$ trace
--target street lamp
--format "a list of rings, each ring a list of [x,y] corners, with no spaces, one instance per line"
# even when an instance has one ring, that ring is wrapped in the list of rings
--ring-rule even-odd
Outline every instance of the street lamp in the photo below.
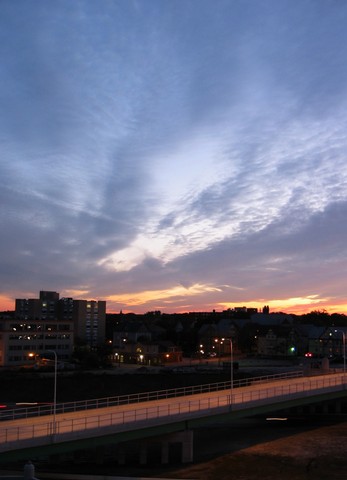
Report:
[[[221,343],[217,337],[215,340],[214,340],[217,345],[218,343],[218,349],[217,353],[218,361],[218,366],[220,366],[221,358],[220,360],[221,354],[221,346],[220,348]]]
[[[54,436],[56,433],[56,415],[57,395],[57,353],[53,350],[45,350],[45,353],[53,353],[54,357],[54,365],[55,363],[54,370],[54,392],[53,411],[53,427],[52,431]],[[27,355],[31,358],[38,357],[41,355],[33,353],[29,353],[29,355]]]
[[[232,406],[233,390],[233,345],[232,340],[233,339],[229,338],[230,348],[230,356],[231,366],[230,373],[231,377],[230,396],[230,406]]]
[[[54,393],[53,412],[53,435],[57,434],[56,433],[56,414],[57,394],[57,353],[53,350],[46,350],[46,353],[53,353],[54,355],[54,365],[55,363],[54,370]]]
[[[225,340],[229,341],[230,347],[230,389],[230,407],[232,406],[233,388],[233,346],[232,339],[230,338],[223,339],[225,338],[221,339],[224,341]]]

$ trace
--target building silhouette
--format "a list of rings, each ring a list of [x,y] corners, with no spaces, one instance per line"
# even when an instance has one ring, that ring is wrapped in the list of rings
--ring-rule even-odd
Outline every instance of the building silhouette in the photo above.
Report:
[[[51,291],[40,291],[39,298],[29,299],[15,299],[15,311],[13,316],[3,316],[0,320],[0,366],[33,365],[39,359],[49,357],[49,352],[55,352],[59,362],[68,361],[71,357],[76,340],[92,349],[105,342],[106,301],[75,300],[71,298],[60,298],[59,293]]]

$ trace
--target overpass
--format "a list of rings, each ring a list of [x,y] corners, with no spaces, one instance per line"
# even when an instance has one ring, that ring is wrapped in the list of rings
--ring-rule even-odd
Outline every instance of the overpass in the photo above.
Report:
[[[142,394],[135,396],[127,396],[128,402],[122,397],[110,399],[99,399],[82,403],[66,404],[59,404],[53,413],[48,414],[38,409],[33,417],[29,410],[20,411],[10,419],[5,419],[0,422],[0,463],[66,452],[81,449],[93,448],[167,434],[175,434],[189,431],[195,427],[222,420],[229,421],[234,419],[268,413],[305,405],[330,401],[347,401],[347,376],[343,373],[324,374],[305,378],[301,372],[292,372],[287,374],[253,378],[233,384],[227,382]],[[192,445],[189,445],[187,459],[192,458]],[[185,437],[184,442],[192,443],[191,437]]]

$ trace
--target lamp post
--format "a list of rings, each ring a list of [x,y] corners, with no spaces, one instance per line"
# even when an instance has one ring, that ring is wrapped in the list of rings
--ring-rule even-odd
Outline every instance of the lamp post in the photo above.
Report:
[[[232,339],[230,338],[223,339],[225,338],[221,339],[224,341],[225,340],[229,341],[230,347],[230,408],[232,405],[233,385],[233,346]]]
[[[218,360],[218,367],[220,367],[221,361],[221,343],[222,343],[219,338],[217,338],[214,340],[215,342],[218,346],[217,356]]]
[[[344,375],[345,377],[346,369],[346,346],[345,337],[345,333],[343,333],[343,343],[344,357],[343,361],[344,367],[343,366],[344,370]]]
[[[232,340],[233,339],[229,338],[230,348],[230,359],[231,363],[230,372],[231,379],[230,394],[230,407],[232,407],[233,386],[233,345]]]
[[[54,393],[53,412],[53,435],[57,434],[56,433],[56,414],[57,394],[57,353],[53,350],[46,350],[47,353],[53,353],[54,355]]]
[[[54,355],[54,391],[53,412],[53,435],[57,434],[56,433],[56,414],[57,394],[57,353],[53,350],[45,350],[46,353],[53,353]],[[28,357],[32,358],[41,356],[41,355],[33,353],[29,353]]]
[[[340,332],[342,333],[343,343],[343,366],[344,378],[345,380],[346,366],[346,345],[345,336],[345,332]]]

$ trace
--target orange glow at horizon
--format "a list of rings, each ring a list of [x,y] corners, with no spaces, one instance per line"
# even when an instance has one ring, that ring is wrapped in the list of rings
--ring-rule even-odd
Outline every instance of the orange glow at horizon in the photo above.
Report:
[[[240,302],[239,306],[244,306],[248,308],[257,308],[259,312],[267,304],[270,308],[270,312],[279,312],[290,313],[300,315],[309,313],[312,311],[325,311],[330,314],[336,313],[343,314],[347,311],[347,304],[345,303],[338,304],[331,301],[331,299],[325,298],[320,298],[316,295],[312,295],[307,297],[297,297],[280,300],[264,300],[260,302],[259,300],[252,302]],[[220,306],[224,309],[236,307],[235,301],[233,304],[229,303],[227,304],[221,303]]]
[[[126,314],[129,313],[135,313],[140,315],[153,310],[157,310],[163,313],[178,314],[183,314],[193,312],[211,312],[214,310],[217,312],[238,307],[257,308],[260,314],[264,305],[269,305],[270,309],[270,313],[281,313],[297,315],[302,315],[307,314],[313,311],[325,311],[330,315],[335,314],[347,315],[347,304],[339,305],[298,305],[280,308],[271,307],[271,301],[260,304],[262,305],[250,302],[236,302],[229,306],[218,309],[217,304],[215,307],[200,305],[186,307],[179,306],[168,309],[167,306],[156,305],[156,306],[152,308],[148,307],[136,312],[128,306],[121,308],[122,313]],[[108,313],[119,313],[119,310],[111,307],[106,309]]]
[[[9,297],[2,295],[0,295],[0,303],[1,307],[0,310],[3,311],[11,311],[15,310],[15,300]]]
[[[330,314],[335,313],[344,314],[347,310],[347,303],[336,304],[329,298],[321,298],[317,295],[310,295],[306,297],[296,297],[280,300],[264,300],[266,299],[245,302],[236,300],[232,302],[220,302],[213,304],[210,300],[207,303],[194,301],[194,307],[192,304],[187,308],[181,305],[175,306],[175,301],[173,297],[185,297],[189,302],[189,297],[195,296],[202,296],[208,293],[219,292],[221,289],[201,284],[196,284],[188,289],[181,286],[177,286],[171,289],[163,290],[138,292],[136,295],[131,294],[113,295],[107,299],[111,302],[124,303],[123,312],[132,313],[131,307],[143,307],[143,314],[150,310],[154,310],[167,311],[170,305],[170,313],[183,313],[195,311],[221,311],[238,307],[257,308],[260,313],[265,305],[270,306],[270,312],[279,312],[290,313],[299,315],[308,313],[315,310],[321,311],[325,310]]]
[[[316,295],[312,295],[305,297],[297,297],[279,300],[268,300],[264,299],[252,301],[245,301],[221,302],[213,303],[211,296],[215,293],[220,292],[219,288],[201,284],[196,284],[188,288],[179,285],[172,288],[153,291],[143,291],[135,294],[129,293],[117,295],[112,295],[103,299],[107,301],[107,309],[108,313],[115,313],[120,310],[111,306],[113,302],[124,305],[120,309],[125,313],[132,313],[132,308],[137,307],[138,314],[145,313],[152,310],[159,310],[165,312],[176,313],[199,312],[203,311],[208,312],[213,310],[221,311],[238,307],[257,308],[260,313],[265,305],[270,306],[270,312],[282,312],[290,314],[302,315],[315,310],[320,311],[325,311],[330,314],[347,314],[347,304],[343,300],[339,303],[329,298],[321,298]],[[0,295],[0,311],[15,311],[15,299],[4,295]],[[87,291],[81,290],[75,290],[74,293],[80,296],[85,295]],[[209,298],[204,303],[203,298],[204,294],[209,294]],[[186,298],[186,305],[182,305],[179,301]],[[191,304],[189,301],[190,297],[194,297]],[[198,297],[203,300],[198,302]],[[70,296],[73,291],[69,291]]]
[[[117,295],[112,295],[106,298],[109,301],[113,301],[119,303],[123,303],[128,306],[139,306],[148,303],[158,302],[158,300],[168,299],[172,297],[189,297],[195,295],[200,295],[204,293],[209,293],[219,291],[218,288],[200,284],[195,284],[187,288],[180,285],[167,289],[161,290],[145,291],[139,292],[135,294],[129,293]]]

